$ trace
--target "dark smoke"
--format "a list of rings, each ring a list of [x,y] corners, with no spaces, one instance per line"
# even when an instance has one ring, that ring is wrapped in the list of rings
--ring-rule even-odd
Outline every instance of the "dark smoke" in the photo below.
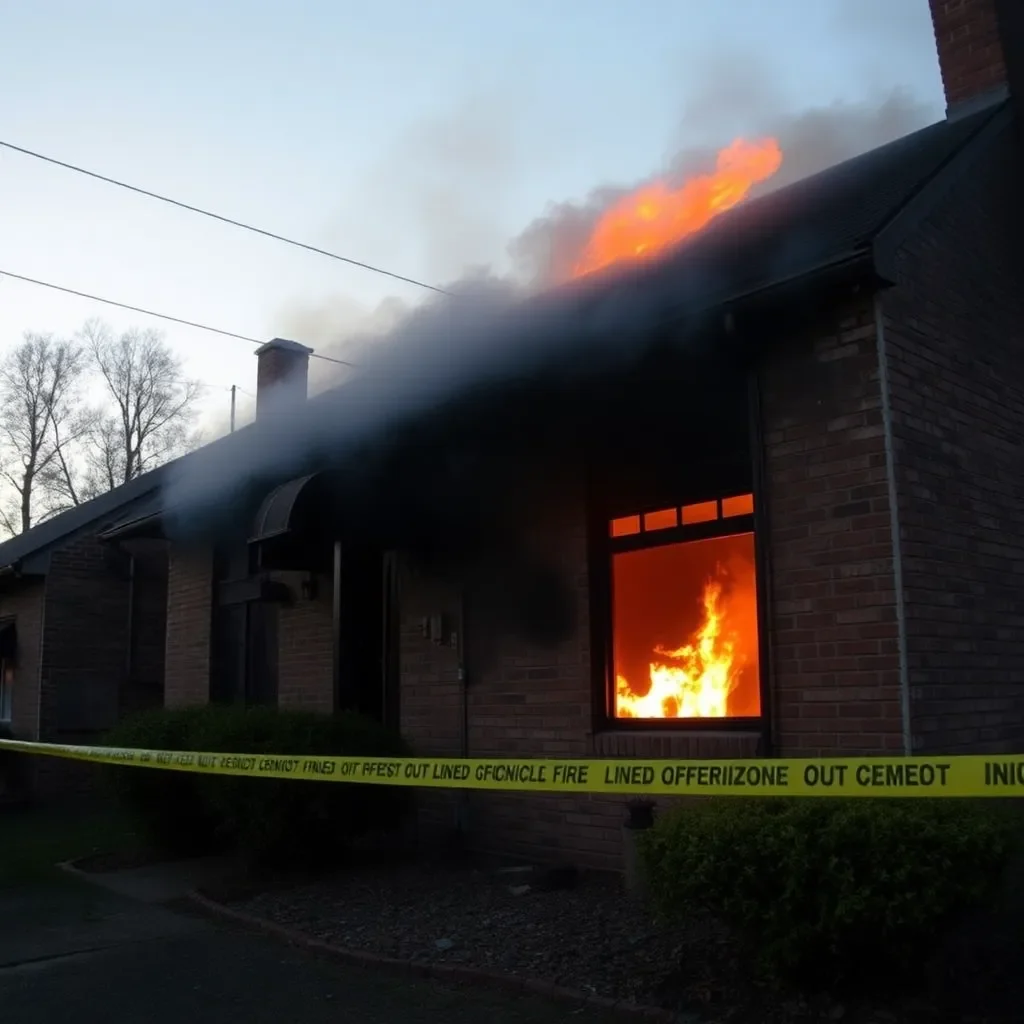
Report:
[[[525,534],[532,499],[542,492],[558,493],[559,474],[570,452],[581,453],[587,417],[602,406],[594,384],[603,378],[627,390],[626,378],[637,373],[650,388],[658,373],[644,366],[666,307],[714,292],[714,281],[647,275],[643,289],[630,287],[632,270],[624,270],[625,285],[609,289],[588,282],[536,295],[538,287],[561,277],[604,207],[638,183],[595,190],[584,202],[555,205],[510,243],[513,274],[479,273],[450,285],[457,298],[432,297],[416,307],[392,298],[368,318],[330,300],[316,309],[293,309],[281,332],[307,342],[337,339],[319,351],[358,362],[339,387],[320,393],[288,419],[259,422],[171,467],[166,494],[178,535],[198,537],[233,528],[268,488],[288,477],[332,468],[333,492],[326,517],[347,536],[409,549],[425,571],[478,588],[484,607],[539,643],[554,643],[574,628],[574,584]],[[696,143],[677,148],[659,172],[675,182],[712,166],[715,152],[735,135],[778,137],[785,155],[783,168],[766,189],[774,189],[910,132],[928,122],[930,109],[898,91],[878,102],[784,112],[758,75],[738,76],[731,65],[729,74],[714,76],[684,118]],[[536,452],[552,455],[539,469]]]

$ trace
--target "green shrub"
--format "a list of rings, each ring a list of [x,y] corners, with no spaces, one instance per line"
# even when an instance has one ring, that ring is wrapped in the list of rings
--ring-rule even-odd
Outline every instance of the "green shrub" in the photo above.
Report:
[[[829,800],[707,800],[670,812],[645,834],[642,849],[654,904],[669,922],[697,912],[711,913],[729,926],[768,979],[818,987],[909,978],[926,965],[944,930],[962,913],[982,905],[999,883],[1016,835],[1004,808],[980,807],[959,801]]]
[[[200,855],[218,850],[217,824],[203,798],[200,788],[200,776],[188,772],[111,766],[106,772],[118,800],[142,835],[154,848],[172,855]],[[169,750],[196,750],[193,737],[208,708],[161,709],[142,712],[123,720],[105,738],[105,745],[138,749]]]
[[[223,835],[255,862],[275,866],[316,866],[335,861],[352,840],[399,821],[411,805],[411,792],[406,788],[363,784],[211,775],[202,777],[205,798],[220,823]],[[351,714],[334,716],[258,707],[247,709],[226,709],[205,719],[198,733],[197,745],[204,750],[275,755],[326,756],[405,756],[410,751],[398,736],[366,718]]]
[[[289,779],[254,778],[134,768],[113,768],[113,772],[128,808],[160,847],[184,852],[168,844],[177,834],[191,834],[197,841],[190,852],[233,847],[259,865],[297,867],[320,865],[334,861],[351,841],[373,830],[396,823],[411,805],[411,791],[400,787]],[[184,710],[151,712],[119,728],[108,742],[115,745],[212,752],[320,756],[403,756],[409,752],[399,737],[371,720],[357,715],[331,716],[263,707],[213,706]],[[162,742],[157,742],[156,723],[173,722]],[[139,742],[122,742],[122,738],[137,738]]]

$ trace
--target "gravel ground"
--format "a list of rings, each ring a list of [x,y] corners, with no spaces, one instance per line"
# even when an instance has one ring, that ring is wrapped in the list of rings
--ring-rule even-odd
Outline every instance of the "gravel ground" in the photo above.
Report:
[[[660,930],[642,906],[625,896],[620,879],[581,875],[570,888],[552,888],[561,880],[522,871],[412,867],[357,871],[331,881],[257,895],[234,903],[236,907],[341,946],[397,958],[474,966],[552,982],[586,992],[656,1004],[663,1003],[684,952],[683,937]],[[701,941],[708,950],[725,940],[710,927],[685,937],[687,946]]]
[[[642,903],[625,895],[620,878],[582,875],[568,888],[549,875],[481,867],[382,865],[372,869],[363,867],[334,878],[232,899],[228,892],[210,894],[240,909],[332,943],[395,958],[472,966],[545,981],[586,992],[687,1012],[704,1021],[734,1024],[940,1024],[999,1024],[1020,1020],[1021,972],[1010,965],[1020,945],[1019,923],[1014,919],[1013,937],[985,930],[986,939],[967,957],[968,948],[954,950],[948,958],[947,979],[925,997],[844,1002],[827,996],[805,997],[772,993],[753,984],[728,935],[710,923],[695,922],[685,928],[659,929]]]

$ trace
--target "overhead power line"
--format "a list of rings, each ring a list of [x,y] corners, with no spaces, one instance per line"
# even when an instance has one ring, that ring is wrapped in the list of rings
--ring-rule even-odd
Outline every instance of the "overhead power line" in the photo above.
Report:
[[[262,340],[182,318],[99,296],[56,284],[0,269],[0,278],[6,277],[75,296],[182,325],[257,345],[264,344]],[[354,368],[356,364],[343,360],[313,352],[310,357],[336,364]]]
[[[453,294],[440,287],[302,242],[275,233],[186,203],[130,184],[50,156],[0,140],[1,147],[51,164],[174,206],[263,236],[323,256],[402,282],[426,289],[440,294],[449,295]]]

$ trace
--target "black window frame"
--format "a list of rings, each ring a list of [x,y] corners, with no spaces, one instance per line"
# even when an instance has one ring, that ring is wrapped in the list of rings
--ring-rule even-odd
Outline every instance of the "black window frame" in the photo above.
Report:
[[[595,734],[611,732],[639,732],[766,734],[769,727],[769,675],[767,657],[767,617],[766,613],[764,537],[757,493],[749,490],[713,495],[693,495],[674,501],[639,507],[609,515],[603,502],[592,503],[589,525],[590,545],[591,627],[593,727]],[[614,715],[614,679],[613,560],[615,554],[741,534],[753,534],[757,602],[759,715],[716,718],[627,718]],[[678,525],[617,537],[610,536],[612,521],[660,512],[671,507],[681,508],[711,501],[718,501],[718,518],[712,521]],[[744,493],[753,493],[753,512],[722,517],[721,501]]]

